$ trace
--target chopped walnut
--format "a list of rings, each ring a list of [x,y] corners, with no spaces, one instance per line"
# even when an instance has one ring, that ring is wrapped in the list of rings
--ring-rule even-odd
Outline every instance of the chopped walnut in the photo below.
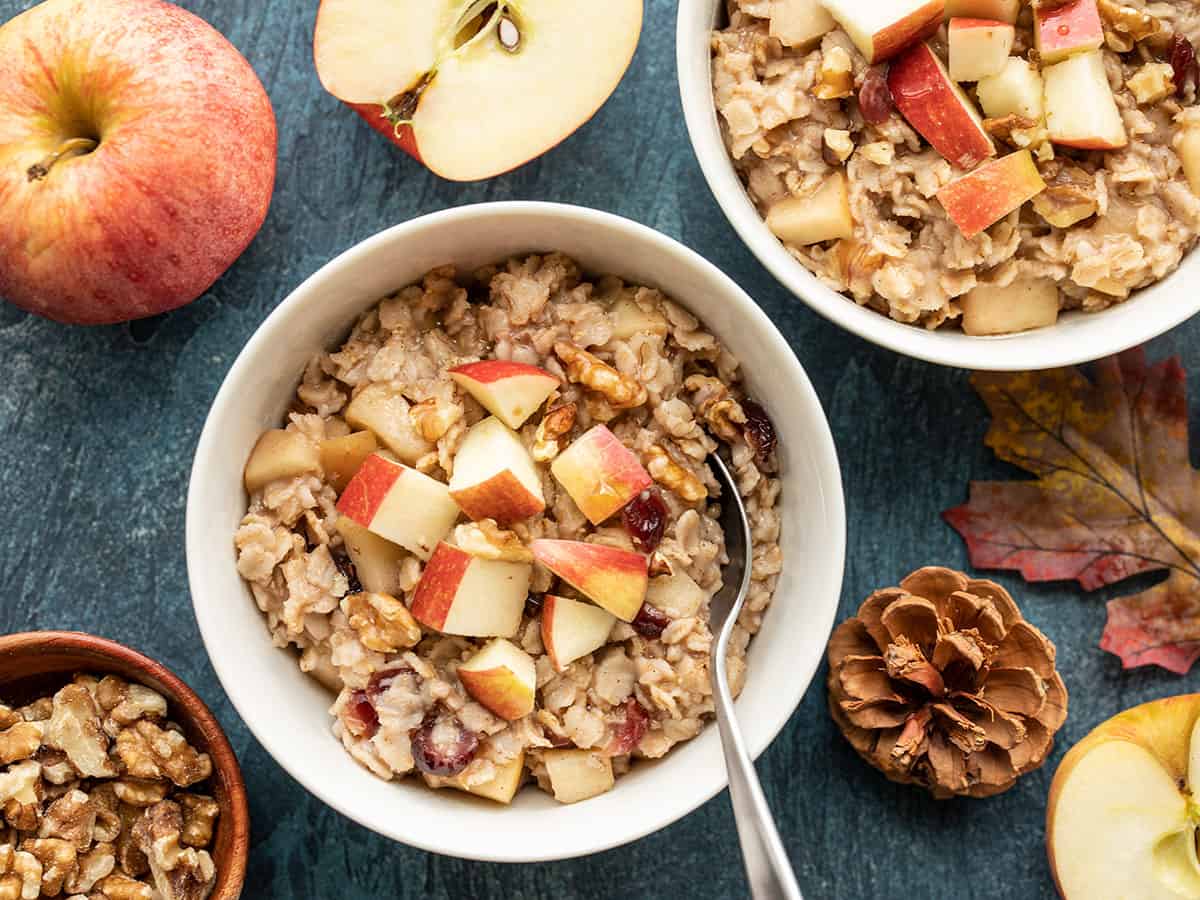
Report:
[[[689,470],[678,464],[661,445],[653,445],[646,451],[646,469],[654,480],[689,503],[701,501],[708,496],[707,488]]]
[[[42,864],[42,893],[47,896],[58,896],[67,878],[76,863],[77,855],[76,847],[69,841],[55,838],[25,839],[21,845],[21,850],[31,854]]]
[[[125,804],[121,804],[118,811],[121,822],[121,830],[114,843],[116,862],[122,871],[133,877],[140,877],[149,873],[149,862],[133,836],[133,830],[144,814],[145,810]]]
[[[24,721],[21,715],[17,711],[6,705],[0,703],[0,729],[6,729],[19,722]]]
[[[431,397],[412,406],[410,410],[410,416],[421,434],[427,441],[434,443],[443,437],[457,421],[463,417],[464,411],[462,405]]]
[[[43,872],[42,863],[32,854],[23,850],[19,851],[11,844],[0,845],[0,872],[5,873],[0,883],[6,893],[0,894],[4,898],[13,897],[22,900],[34,900],[41,896]],[[17,893],[12,893],[15,886]]]
[[[1042,123],[1013,113],[1003,117],[985,119],[983,124],[986,131],[992,136],[1001,141],[1019,149],[1024,149],[1041,145],[1049,140],[1048,132]]]
[[[877,165],[888,166],[894,162],[895,156],[895,146],[888,141],[877,141],[862,145],[859,149],[859,154]]]
[[[834,166],[844,163],[852,154],[855,146],[849,130],[826,128],[823,134],[823,155],[827,163]]]
[[[514,532],[500,528],[494,520],[490,518],[461,524],[456,527],[454,533],[454,544],[473,556],[485,559],[512,562],[532,562],[534,556]]]
[[[1097,4],[1103,22],[1105,38],[1109,48],[1119,53],[1130,52],[1136,43],[1149,39],[1161,33],[1164,28],[1163,23],[1156,17],[1142,10],[1110,0],[1098,0]]]
[[[189,744],[184,736],[178,732],[164,729],[147,720],[141,720],[120,733],[116,741],[115,752],[129,774],[135,778],[156,779],[167,777],[178,787],[186,787],[210,776],[212,772],[211,760],[207,754],[199,752]]]
[[[181,835],[181,841],[184,845],[197,848],[207,848],[213,840],[215,823],[219,813],[219,806],[213,798],[207,796],[183,793],[175,797],[183,812],[183,825]]]
[[[17,710],[17,713],[26,721],[46,721],[51,718],[53,711],[53,702],[51,697],[42,697],[30,704]]]
[[[93,788],[89,796],[96,814],[96,820],[93,830],[93,839],[98,843],[111,843],[116,841],[122,829],[122,823],[119,813],[120,803],[111,783],[104,783]]]
[[[532,450],[532,457],[539,462],[549,462],[556,458],[563,448],[564,440],[574,426],[578,408],[575,403],[569,402],[556,405],[547,411],[538,425]]]
[[[88,777],[114,777],[119,773],[108,756],[109,740],[102,728],[98,705],[89,690],[80,684],[68,684],[54,695],[52,714],[45,728],[44,741],[50,747],[64,751],[72,764],[79,773]]]
[[[742,427],[746,421],[745,413],[740,404],[731,395],[728,386],[716,378],[704,375],[692,375],[687,378],[684,384],[686,389],[695,393],[695,402],[702,416],[717,435],[728,443],[734,443],[741,439],[743,432]]]
[[[107,676],[99,682],[96,693],[97,701],[106,715],[104,729],[111,737],[115,737],[119,730],[143,718],[161,719],[167,716],[167,703],[162,695],[140,684],[130,683],[114,676]]]
[[[14,724],[0,733],[0,763],[5,765],[27,759],[33,756],[41,746],[45,725],[41,722],[22,722]]]
[[[71,894],[85,894],[93,889],[100,880],[110,875],[115,869],[116,864],[114,847],[110,844],[102,843],[97,845],[88,852],[78,857],[76,867],[67,878],[64,889]]]
[[[57,838],[71,842],[81,852],[86,851],[92,844],[97,815],[95,806],[91,802],[89,796],[76,788],[54,801],[44,813],[38,834],[42,838]]]
[[[1168,63],[1147,63],[1126,80],[1126,84],[1132,92],[1140,105],[1150,105],[1160,102],[1175,93],[1174,72],[1172,65]]]
[[[814,94],[820,100],[834,100],[850,96],[854,90],[853,66],[851,57],[843,47],[835,46],[823,53]]]
[[[103,897],[109,900],[153,900],[153,890],[150,885],[135,880],[121,873],[114,873],[104,878],[95,885]]]
[[[165,799],[170,789],[170,783],[164,780],[125,778],[111,783],[114,794],[120,802],[133,807],[143,808],[155,805]]]
[[[394,597],[381,593],[364,592],[346,596],[341,602],[341,608],[362,643],[367,649],[382,653],[389,653],[413,647],[421,640],[422,634],[421,628],[405,605]]]
[[[1047,184],[1046,189],[1033,198],[1032,205],[1034,210],[1051,225],[1060,228],[1067,228],[1095,214],[1098,209],[1094,178],[1081,168],[1058,161],[1042,167],[1041,171]]]
[[[179,805],[170,801],[165,801],[149,809],[134,828],[134,837],[150,862],[150,868],[156,889],[164,900],[201,900],[208,895],[215,880],[215,869],[210,855],[205,851],[181,847],[183,814]]]
[[[598,393],[615,409],[626,409],[638,407],[646,403],[648,396],[646,389],[634,379],[624,375],[595,356],[571,343],[559,342],[554,345],[554,352],[566,366],[568,379]]]
[[[79,774],[72,765],[64,752],[43,746],[33,757],[41,766],[41,776],[45,782],[55,785],[64,785],[79,779]]]
[[[11,826],[20,830],[35,830],[40,820],[40,764],[32,760],[28,760],[10,766],[7,771],[0,773],[0,803],[2,803],[5,818]]]

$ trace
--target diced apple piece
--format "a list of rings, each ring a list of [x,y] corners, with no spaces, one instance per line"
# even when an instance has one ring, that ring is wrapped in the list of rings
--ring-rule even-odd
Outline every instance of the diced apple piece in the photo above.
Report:
[[[784,243],[801,246],[853,236],[853,223],[845,174],[839,170],[831,176],[812,195],[788,197],[773,204],[767,213],[766,222],[771,231]]]
[[[493,764],[495,774],[489,781],[472,783],[467,770],[448,780],[449,786],[506,805],[510,803],[521,784],[524,766],[524,751],[520,751],[512,760],[502,764]]]
[[[627,340],[639,333],[647,333],[665,335],[669,332],[669,323],[663,314],[656,309],[644,310],[631,296],[621,295],[613,304],[610,311],[613,327],[612,337],[618,340]]]
[[[466,514],[475,521],[490,517],[503,525],[541,513],[545,508],[540,476],[532,458],[517,434],[495,417],[489,417],[473,426],[467,433],[454,460],[454,468],[449,487],[450,494]]]
[[[318,448],[307,436],[299,432],[280,430],[270,430],[263,433],[254,446],[244,469],[244,484],[247,492],[253,494],[272,481],[320,471],[321,463]]]
[[[1041,75],[1027,60],[1019,57],[1009,57],[1004,66],[997,74],[981,79],[977,85],[977,95],[984,112],[988,118],[1002,118],[1009,115],[1017,115],[1040,123],[1044,114],[1043,83]]]
[[[658,576],[650,580],[645,601],[652,606],[668,614],[672,618],[686,618],[696,615],[707,598],[705,591],[685,572],[680,571],[671,574]]]
[[[395,595],[403,593],[399,580],[401,562],[407,553],[403,548],[373,533],[343,514],[337,519],[336,527],[343,539],[343,544],[353,564],[359,581],[367,592]]]
[[[1035,7],[1035,44],[1043,67],[1055,64],[1075,55],[1098,50],[1104,45],[1103,25],[1096,0],[1074,0],[1063,5],[1053,6],[1047,4]]]
[[[400,392],[385,384],[376,383],[367,386],[356,395],[345,410],[344,418],[353,429],[369,430],[403,462],[412,465],[425,455],[435,449],[433,444],[425,439],[415,427],[410,414],[410,405]]]
[[[834,19],[821,4],[820,0],[771,0],[769,11],[769,32],[771,36],[777,38],[786,46],[801,49],[810,47],[836,26]]]
[[[968,18],[956,18],[951,20],[949,28],[949,75],[955,82],[977,82],[984,78],[995,75],[1004,70],[1015,39],[1015,29],[1013,25],[995,20]]]
[[[592,524],[597,525],[612,516],[653,483],[652,479],[635,455],[604,425],[595,426],[575,441],[555,459],[551,467],[552,474]]]
[[[511,429],[518,429],[560,385],[560,379],[536,366],[500,360],[488,360],[462,365],[449,370],[450,377],[490,412]]]
[[[950,163],[969,171],[996,153],[995,146],[983,126],[982,119],[967,95],[951,78],[940,58],[927,44],[922,43],[912,48],[892,63],[887,81],[897,108],[909,123]]]
[[[842,27],[869,62],[876,63],[892,58],[911,45],[931,35],[942,23],[945,5],[944,0],[822,0],[825,7]]]
[[[1161,63],[1153,62],[1142,65],[1136,73],[1126,79],[1126,85],[1132,92],[1140,105],[1152,105],[1161,101],[1176,92],[1176,86],[1174,82],[1174,67],[1169,63]]]
[[[989,19],[1015,24],[1020,10],[1020,0],[946,0],[944,17],[948,20],[958,17]]]
[[[324,440],[320,445],[320,460],[327,480],[337,493],[341,493],[367,457],[379,448],[374,433],[364,430],[340,437]]]
[[[411,612],[417,620],[428,627],[446,634],[476,637],[513,637],[519,627],[528,592],[532,569],[530,564],[489,560],[474,556],[459,548],[441,542],[425,567],[415,592]]]
[[[457,674],[465,690],[478,702],[494,714],[509,721],[522,718],[533,711],[536,691],[536,667],[532,656],[505,639],[499,638],[492,641],[470,659],[458,667]]]
[[[1054,282],[1047,279],[1026,279],[1016,281],[1006,287],[984,284],[980,284],[959,301],[963,309],[962,327],[965,334],[977,336],[1014,333],[1056,324],[1059,310],[1059,292]]]
[[[433,549],[453,526],[459,515],[459,508],[451,497],[447,486],[420,472],[375,453],[367,457],[347,486],[336,504],[339,512],[383,538],[400,545],[422,559],[428,559]]]
[[[555,799],[562,803],[573,803],[602,794],[612,789],[614,782],[611,760],[597,752],[577,749],[545,750],[543,758]]]
[[[1128,142],[1125,126],[1109,84],[1104,65],[1102,51],[1096,50],[1075,56],[1043,70],[1047,124],[1051,141],[1057,144],[1085,149],[1116,149],[1126,146]]]
[[[1193,193],[1200,197],[1200,127],[1189,127],[1182,130],[1176,140],[1175,149],[1181,161],[1185,176]]]
[[[565,540],[538,539],[531,542],[530,549],[536,560],[594,602],[625,622],[632,622],[644,602],[647,586],[647,559],[642,554],[605,545]]]
[[[975,236],[1044,190],[1046,186],[1029,150],[1020,150],[985,164],[943,187],[936,195],[950,217],[968,239]]]
[[[600,607],[568,598],[548,594],[543,597],[541,617],[541,629],[543,644],[554,668],[561,673],[570,663],[604,646],[616,620],[615,616]]]

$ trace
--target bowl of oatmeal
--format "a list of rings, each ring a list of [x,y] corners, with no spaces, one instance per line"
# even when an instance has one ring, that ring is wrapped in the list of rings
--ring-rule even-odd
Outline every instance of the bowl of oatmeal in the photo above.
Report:
[[[708,599],[719,585],[724,540],[713,516],[719,488],[704,460],[717,451],[731,460],[754,522],[755,579],[727,666],[741,692],[737,707],[752,751],[761,752],[791,715],[814,673],[836,609],[844,552],[843,501],[835,451],[819,401],[786,342],[744,292],[698,255],[646,227],[600,212],[554,204],[506,203],[459,208],[397,226],[353,248],[311,277],[274,311],[240,354],[215,401],[196,452],[188,503],[187,545],[194,606],[209,655],[233,703],[268,751],[311,792],[349,817],[393,839],[437,852],[484,860],[535,861],[583,855],[630,841],[670,823],[710,798],[726,784],[719,739],[710,722]]]
[[[1109,355],[1160,335],[1200,310],[1200,295],[1190,288],[1199,264],[1191,254],[1200,226],[1200,119],[1195,105],[1197,72],[1192,44],[1200,35],[1200,17],[1186,0],[1126,4],[1100,0],[1043,3],[1036,12],[1026,0],[894,0],[874,5],[825,0],[684,0],[679,9],[677,47],[681,92],[689,133],[707,181],[728,219],[751,250],[784,285],[823,316],[872,342],[923,360],[972,369],[1023,370],[1072,364]]]

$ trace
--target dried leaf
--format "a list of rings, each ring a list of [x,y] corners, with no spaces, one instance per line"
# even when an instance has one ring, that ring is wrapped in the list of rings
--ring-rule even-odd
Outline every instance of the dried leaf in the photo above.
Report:
[[[1143,572],[1167,571],[1168,579],[1145,592],[1111,601],[1101,647],[1119,656],[1126,668],[1154,664],[1183,675],[1200,656],[1200,475],[1189,462],[1185,372],[1175,358],[1148,367],[1142,350],[1136,349],[1097,363],[1090,381],[1076,368],[1027,373],[978,373],[971,379],[993,415],[986,441],[999,457],[1039,476],[1036,481],[972,482],[968,504],[947,511],[944,518],[965,538],[974,567],[1018,570],[1028,581],[1075,580],[1090,591]]]

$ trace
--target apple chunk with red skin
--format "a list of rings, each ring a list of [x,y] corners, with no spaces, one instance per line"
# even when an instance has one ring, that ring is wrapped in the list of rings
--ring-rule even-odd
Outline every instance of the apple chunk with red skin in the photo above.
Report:
[[[375,453],[367,457],[338,500],[337,508],[340,513],[379,536],[404,547],[421,559],[428,559],[435,546],[448,533],[459,515],[459,508],[450,496],[447,486],[425,474]]]
[[[478,702],[495,715],[510,721],[522,718],[533,711],[536,691],[536,666],[532,657],[506,639],[497,638],[457,668],[457,674],[466,691]]]
[[[532,570],[531,564],[499,561],[476,557],[457,547],[443,542],[439,544],[423,571],[415,592],[411,612],[421,624],[446,634],[475,637],[511,637],[516,634],[527,597]]]
[[[850,37],[869,62],[875,63],[890,59],[909,46],[929,36],[937,30],[943,20],[945,0],[822,0],[824,6]]]
[[[1004,69],[1015,41],[1015,27],[1011,24],[993,20],[969,18],[956,18],[951,20],[949,27],[949,74],[955,82],[976,82],[999,73]]]
[[[592,524],[598,525],[620,510],[643,491],[650,487],[653,481],[638,459],[604,424],[595,426],[575,441],[555,459],[551,467],[552,474]]]
[[[1127,145],[1129,139],[1106,74],[1102,51],[1095,50],[1042,69],[1047,126],[1050,138],[1056,144],[1084,149],[1117,149]]]
[[[487,360],[458,366],[449,370],[450,377],[491,413],[512,429],[519,429],[523,424],[561,384],[558,378],[540,368],[530,365],[501,360]]]
[[[1011,24],[1016,23],[1020,10],[1020,0],[946,0],[945,16],[948,20],[960,17],[997,20]]]
[[[544,646],[556,671],[563,672],[570,663],[598,649],[606,644],[616,619],[611,613],[595,605],[568,598],[548,594],[543,597],[541,617],[541,633]]]
[[[425,0],[321,0],[314,36],[314,59],[324,89],[356,110],[376,129],[438,175],[456,181],[478,180],[506,172],[549,150],[586,122],[612,94],[634,55],[641,29],[643,0],[523,0],[520,4],[448,3]]]
[[[450,494],[466,514],[474,520],[491,518],[502,524],[507,524],[541,513],[545,508],[540,476],[530,455],[518,436],[496,417],[490,417],[473,426],[467,433],[454,460],[454,468],[449,487]]]
[[[1035,42],[1042,65],[1046,66],[1060,62],[1071,56],[1100,49],[1104,43],[1103,25],[1096,0],[1074,0],[1066,4],[1054,7],[1043,5],[1035,7]]]
[[[968,239],[974,237],[1047,188],[1029,150],[1021,150],[984,164],[942,188],[936,195],[950,217]]]
[[[623,621],[632,622],[641,607],[646,595],[648,576],[647,558],[639,553],[606,545],[566,540],[537,539],[528,545],[536,560],[588,598]]]
[[[47,0],[0,26],[0,296],[31,313],[72,324],[105,324],[148,316],[183,306],[203,294],[249,245],[265,219],[273,190],[276,165],[276,124],[269,98],[249,64],[221,34],[191,12],[158,0]]]
[[[995,146],[983,126],[982,119],[967,95],[951,78],[944,64],[928,44],[920,43],[892,63],[888,78],[888,84],[898,109],[913,128],[952,164],[962,169],[970,170],[996,153]]]

